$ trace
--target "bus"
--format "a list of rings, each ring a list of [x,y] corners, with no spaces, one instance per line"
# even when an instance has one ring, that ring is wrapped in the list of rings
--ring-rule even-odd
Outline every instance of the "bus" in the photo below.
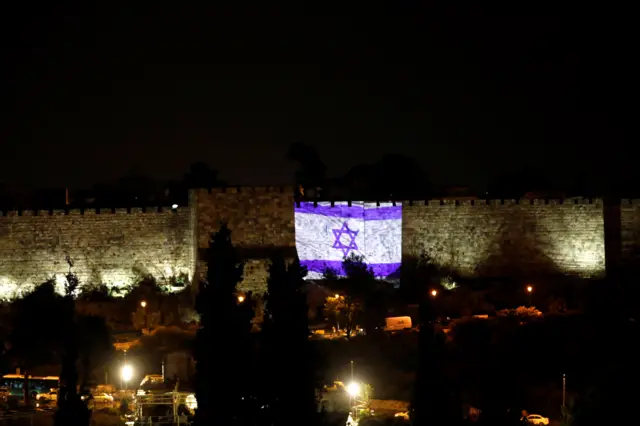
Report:
[[[58,391],[59,387],[59,376],[29,376],[29,386],[30,394],[40,394]],[[7,374],[2,377],[2,381],[0,383],[0,387],[7,389],[8,395],[12,397],[22,397],[24,394],[24,375],[14,374]]]

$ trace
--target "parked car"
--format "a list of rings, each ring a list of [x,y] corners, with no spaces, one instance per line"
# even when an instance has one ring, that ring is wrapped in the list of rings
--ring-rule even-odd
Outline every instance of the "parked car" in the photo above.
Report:
[[[526,421],[531,424],[536,425],[549,425],[550,421],[549,418],[547,418],[537,414],[531,414],[526,417]]]
[[[97,408],[102,408],[112,406],[114,402],[114,397],[107,393],[101,392],[97,392],[94,394],[86,394],[81,397],[83,400],[87,401],[88,406],[92,409]]]
[[[40,402],[46,402],[44,401],[53,402],[57,401],[57,392],[56,390],[48,392],[40,393],[36,395],[36,400]]]
[[[112,403],[114,402],[114,398],[113,396],[106,393],[95,393],[97,394],[93,395],[93,399],[94,403],[103,404]]]

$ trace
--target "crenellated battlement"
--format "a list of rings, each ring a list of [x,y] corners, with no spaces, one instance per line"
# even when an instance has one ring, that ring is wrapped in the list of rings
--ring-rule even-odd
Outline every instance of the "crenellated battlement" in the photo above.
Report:
[[[293,194],[294,188],[291,186],[281,185],[283,186],[235,186],[221,187],[202,189],[194,189],[194,191],[206,191],[210,194],[220,193],[221,194],[257,194],[280,193],[288,193]]]
[[[478,199],[465,199],[461,200],[455,199],[410,200],[402,201],[403,206],[427,206],[431,207],[436,206],[493,206],[528,205],[532,206],[549,205],[585,205],[602,206],[604,201],[600,198],[595,198],[591,199],[585,198],[571,198],[567,199]]]
[[[528,205],[534,206],[547,205],[584,205],[603,206],[603,198],[570,198],[568,199],[442,199],[418,200],[395,200],[365,201],[368,203],[400,205],[407,207],[414,207],[425,206],[429,207],[444,206],[495,206]],[[21,210],[0,211],[0,217],[71,216],[118,215],[133,214],[175,214],[188,212],[191,207],[183,206],[174,209],[169,206],[150,206],[146,207],[110,208],[97,208],[77,209]],[[282,186],[248,187],[231,187],[193,190],[197,192],[201,191],[210,194],[236,194],[251,195],[282,194],[291,193],[292,187]],[[333,207],[336,203],[349,204],[356,201],[342,200],[296,200],[295,204],[299,207],[301,202],[312,203],[315,207],[321,202],[324,206],[328,203]],[[640,199],[622,199],[619,203],[623,206],[640,206]]]
[[[295,203],[296,207],[300,207],[302,203],[311,204],[315,207],[321,205],[325,208],[327,203],[331,207],[335,207],[338,202],[340,206],[344,206],[345,204],[350,207],[355,203],[363,203],[362,201],[334,201],[336,200],[328,201],[308,201],[296,200]],[[391,204],[393,206],[400,206],[404,202],[398,201],[365,201],[364,203],[369,204],[375,204],[379,207],[383,205]]]
[[[176,214],[188,212],[190,207],[179,207],[175,209],[169,206],[160,207],[156,206],[150,207],[111,208],[66,209],[34,210],[20,210],[0,211],[0,217],[23,217],[46,216],[84,216],[107,215],[146,214]]]
[[[378,206],[385,204],[400,205],[410,207],[426,206],[430,207],[439,206],[485,206],[518,205],[530,205],[534,206],[545,205],[584,205],[603,206],[603,199],[599,198],[587,199],[589,198],[571,198],[569,199],[522,199],[518,200],[512,199],[444,199],[416,200],[409,200],[399,201],[395,200],[373,201],[365,201],[365,203],[374,203]],[[337,203],[350,205],[357,201],[313,200],[306,201],[296,200],[296,206],[299,208],[302,202],[311,203],[316,207],[321,203],[324,207],[328,203],[333,207]],[[628,202],[640,205],[640,200],[622,200]]]

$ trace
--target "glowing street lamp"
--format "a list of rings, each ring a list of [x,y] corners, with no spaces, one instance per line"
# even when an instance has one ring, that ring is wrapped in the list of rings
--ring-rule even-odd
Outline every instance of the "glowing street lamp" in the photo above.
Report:
[[[143,301],[141,301],[140,305],[143,309],[144,319],[144,330],[147,330],[148,328],[148,322],[147,313],[146,309],[147,303],[144,299]]]
[[[529,302],[529,306],[532,306],[532,302],[531,301],[533,288],[530,284],[529,286],[527,286],[526,290],[528,294]]]
[[[361,390],[360,386],[358,383],[352,382],[347,387],[347,392],[353,397],[357,396],[360,394],[360,390]]]
[[[245,299],[246,298],[242,295],[239,295],[237,298],[237,299],[239,303],[243,303]]]
[[[127,383],[132,379],[133,375],[133,370],[131,366],[127,364],[124,364],[121,371],[121,376],[125,386],[125,388],[127,387]]]
[[[435,289],[431,291],[431,295],[432,297],[436,297],[438,293],[437,290],[436,291]]]
[[[339,299],[340,295],[339,297],[339,294],[336,293],[334,296],[334,298]]]

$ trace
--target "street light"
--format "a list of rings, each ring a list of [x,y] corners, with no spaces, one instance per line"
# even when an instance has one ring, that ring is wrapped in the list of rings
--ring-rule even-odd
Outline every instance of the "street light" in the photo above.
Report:
[[[354,361],[352,360],[350,361],[351,373],[351,383],[346,387],[347,392],[350,396],[349,400],[350,409],[353,413],[357,422],[357,412],[356,408],[357,402],[357,397],[360,392],[360,387],[358,383],[354,381]]]
[[[339,294],[336,293],[334,296],[334,298],[338,299],[340,297]]]
[[[526,289],[528,294],[529,302],[529,306],[533,306],[532,305],[531,301],[533,288],[530,284]]]
[[[347,387],[347,392],[353,397],[357,396],[360,394],[360,390],[361,390],[360,386],[358,383],[352,382]]]
[[[437,290],[436,291],[435,289],[431,291],[431,295],[432,297],[436,297],[438,293]]]
[[[146,309],[147,303],[145,300],[141,301],[140,305],[143,309],[144,319],[144,330],[147,330],[148,328],[148,321]]]
[[[360,395],[360,386],[358,383],[352,382],[354,383],[349,383],[349,386],[347,386],[347,392],[352,396],[356,396]]]
[[[239,295],[237,298],[238,302],[240,303],[244,302],[245,298],[243,295]]]
[[[125,364],[122,368],[121,373],[122,379],[126,388],[127,387],[127,383],[132,379],[133,375],[133,370],[131,366],[127,364]]]

